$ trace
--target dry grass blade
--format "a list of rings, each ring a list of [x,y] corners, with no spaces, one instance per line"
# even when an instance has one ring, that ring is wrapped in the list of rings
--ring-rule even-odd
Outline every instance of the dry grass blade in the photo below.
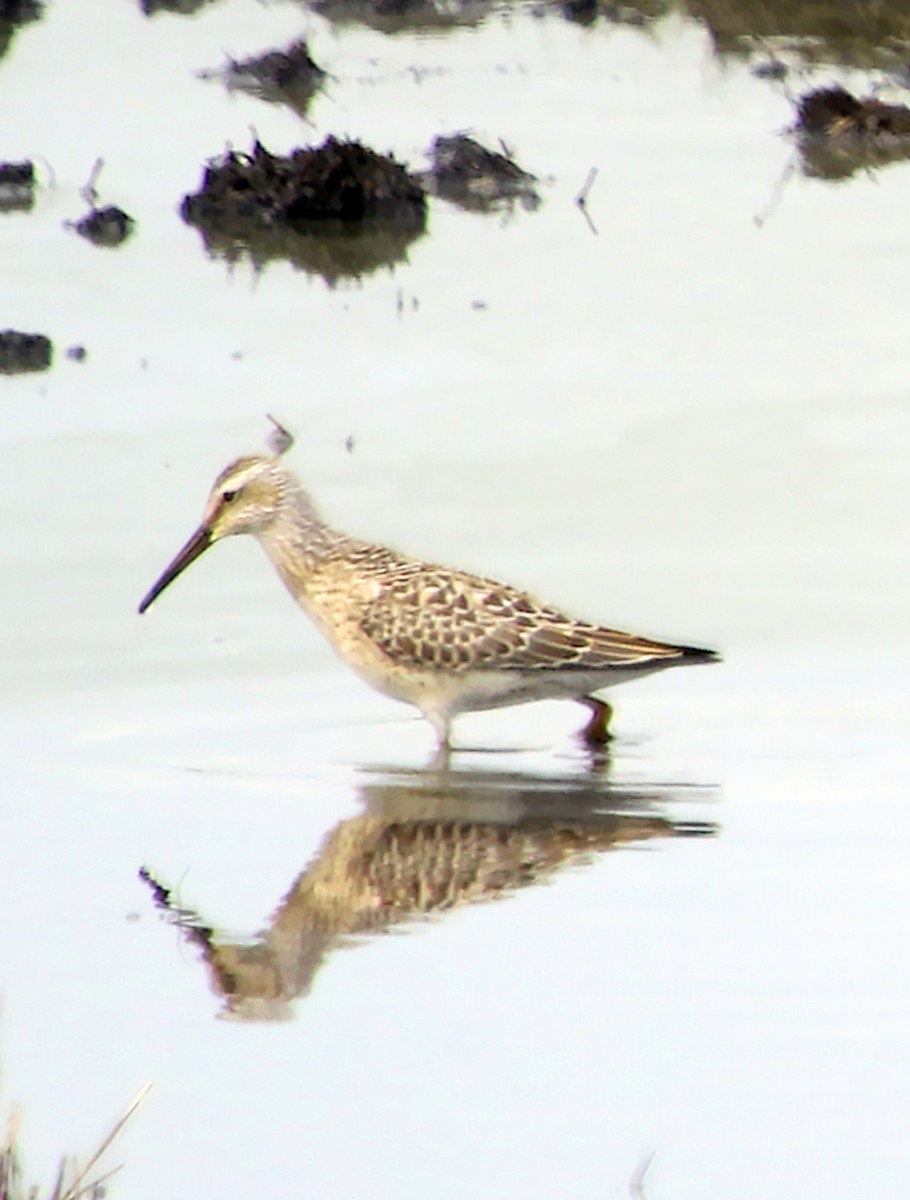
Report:
[[[22,1195],[22,1177],[21,1166],[16,1147],[19,1127],[21,1123],[21,1115],[17,1109],[11,1115],[8,1121],[5,1136],[0,1151],[0,1200],[15,1200]]]
[[[104,1153],[116,1138],[126,1123],[146,1098],[154,1085],[148,1081],[137,1093],[123,1114],[110,1130],[83,1168],[69,1186],[62,1190],[62,1171],[53,1193],[52,1200],[76,1200],[86,1192],[94,1188],[99,1180],[89,1184],[85,1183],[86,1178]],[[105,1178],[114,1172],[108,1172]]]

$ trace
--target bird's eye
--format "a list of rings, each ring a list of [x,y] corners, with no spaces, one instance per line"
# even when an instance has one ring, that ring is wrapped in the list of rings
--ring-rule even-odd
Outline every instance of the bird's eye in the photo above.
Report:
[[[237,490],[228,490],[223,492],[222,497],[225,502],[229,503],[235,500],[239,494]]]

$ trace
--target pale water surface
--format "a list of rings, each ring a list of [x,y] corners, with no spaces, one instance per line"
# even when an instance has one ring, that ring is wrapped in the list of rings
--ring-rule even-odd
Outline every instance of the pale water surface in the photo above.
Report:
[[[433,38],[334,27],[292,5],[229,0],[188,19],[95,0],[50,0],[44,21],[21,29],[0,68],[3,158],[43,155],[45,185],[34,213],[0,216],[3,323],[52,335],[59,352],[52,373],[0,381],[2,804],[0,846],[3,1103],[21,1103],[28,1176],[48,1180],[62,1151],[87,1151],[146,1078],[157,1086],[112,1153],[117,1199],[244,1196],[346,1198],[621,1196],[647,1154],[649,1199],[905,1197],[910,1186],[910,813],[907,794],[910,364],[905,313],[910,253],[910,169],[901,166],[835,186],[794,178],[763,227],[755,226],[789,157],[790,106],[782,90],[714,57],[699,27],[675,19],[643,33],[522,12]],[[299,435],[291,458],[333,520],[363,536],[516,580],[583,615],[724,650],[723,666],[662,674],[618,693],[618,745],[608,770],[589,763],[571,738],[584,712],[555,703],[464,718],[451,775],[431,770],[429,729],[345,671],[285,595],[257,547],[242,540],[215,548],[141,620],[135,604],[196,524],[212,477],[232,456],[262,447],[269,410]],[[469,127],[547,179],[540,210],[482,218],[433,201],[429,229],[399,268],[335,287],[278,263],[260,272],[211,260],[174,210],[210,155],[249,144],[251,127],[276,152],[332,132],[356,136],[417,166],[435,134]],[[197,79],[194,72],[303,34],[332,79],[303,122],[291,113]],[[266,956],[273,1003],[236,1003],[209,982],[199,947],[160,917],[136,871],[146,865],[239,955]],[[398,866],[411,895],[391,936],[342,938],[367,843],[388,827],[430,847]],[[486,870],[522,846],[487,887],[509,897],[409,922],[447,899],[421,862],[441,871],[463,833]],[[138,235],[117,252],[95,250],[61,225],[84,211],[77,191],[102,154],[101,196],[137,217]],[[329,882],[306,895],[280,948],[269,918],[311,860]],[[593,165],[592,232],[572,200]],[[315,894],[336,906],[315,937]],[[90,352],[82,366],[62,357],[74,342]]]

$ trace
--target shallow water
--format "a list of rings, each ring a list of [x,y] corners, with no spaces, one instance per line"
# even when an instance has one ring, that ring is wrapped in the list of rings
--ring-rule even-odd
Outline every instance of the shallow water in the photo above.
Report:
[[[783,90],[713,56],[698,26],[674,19],[642,32],[518,12],[433,38],[333,26],[290,5],[215,4],[192,19],[58,0],[0,62],[4,157],[43,155],[48,183],[32,213],[0,216],[5,321],[53,337],[58,357],[49,375],[4,379],[0,621],[4,797],[0,850],[4,1101],[22,1104],[28,1176],[49,1180],[60,1152],[88,1151],[146,1078],[157,1087],[111,1153],[116,1197],[243,1194],[336,1197],[623,1195],[649,1153],[648,1197],[903,1197],[910,1181],[910,977],[904,953],[910,907],[906,740],[910,520],[905,300],[910,172],[902,166],[832,186],[795,177],[759,228],[792,148],[780,132],[793,115]],[[583,615],[724,650],[723,666],[659,675],[616,693],[618,744],[609,768],[589,762],[572,740],[583,711],[553,703],[463,718],[451,774],[434,770],[427,726],[347,673],[290,602],[254,544],[219,545],[140,619],[135,604],[196,524],[212,477],[232,456],[261,448],[271,410],[299,435],[292,461],[337,524],[409,551],[515,580]],[[249,144],[251,126],[272,150],[345,133],[418,166],[435,134],[469,127],[547,179],[540,209],[484,218],[432,201],[429,232],[408,251],[408,265],[336,287],[277,262],[262,271],[210,259],[175,210],[211,155]],[[193,73],[304,33],[332,80],[308,119],[198,79]],[[235,954],[267,955],[272,1003],[234,1004],[206,973],[200,947],[159,913],[137,873],[144,865]],[[353,929],[362,842],[387,830],[427,851],[387,859],[411,890],[384,937]],[[138,234],[117,252],[96,250],[61,226],[85,211],[78,190],[102,154],[101,197],[137,218]],[[271,916],[304,873],[330,876],[334,925],[314,941],[311,902],[277,954]],[[505,864],[450,910],[438,875],[460,837]],[[594,165],[590,229],[572,201]],[[84,365],[62,358],[76,342],[89,350]]]

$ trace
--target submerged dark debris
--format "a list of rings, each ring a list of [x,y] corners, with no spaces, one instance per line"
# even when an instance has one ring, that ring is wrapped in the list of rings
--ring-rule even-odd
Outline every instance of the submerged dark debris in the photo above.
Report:
[[[43,334],[32,334],[8,329],[0,332],[0,373],[8,375],[44,371],[50,367],[53,355],[53,348],[51,340]]]
[[[797,100],[797,116],[793,131],[797,136],[804,173],[832,180],[847,178],[857,170],[884,166],[890,163],[910,159],[910,107],[886,103],[874,97],[858,98],[844,88],[836,85],[812,90]]]
[[[407,245],[424,232],[426,223],[426,194],[403,165],[354,141],[340,141],[330,137],[319,147],[295,150],[289,157],[273,155],[257,141],[249,155],[232,151],[207,166],[199,192],[185,197],[180,210],[185,221],[199,228],[211,252],[233,259],[247,252],[257,264],[280,256],[331,281],[344,276],[358,276],[403,258]]]
[[[225,67],[199,73],[201,78],[221,78],[229,89],[247,92],[272,103],[285,103],[303,115],[314,96],[326,80],[326,73],[310,56],[307,40],[300,40],[281,50],[276,50],[242,60],[229,59]]]
[[[29,159],[18,162],[0,162],[0,212],[15,211],[29,211],[34,204],[35,184],[34,165]]]
[[[508,154],[489,150],[465,133],[436,137],[429,153],[433,167],[418,176],[428,191],[462,207],[476,211],[490,211],[519,200],[526,209],[534,209],[541,203],[536,188],[537,178],[517,165]]]
[[[75,231],[94,245],[102,247],[117,247],[131,235],[135,227],[135,220],[117,206],[106,206],[102,208],[92,208],[89,213],[74,224]]]

